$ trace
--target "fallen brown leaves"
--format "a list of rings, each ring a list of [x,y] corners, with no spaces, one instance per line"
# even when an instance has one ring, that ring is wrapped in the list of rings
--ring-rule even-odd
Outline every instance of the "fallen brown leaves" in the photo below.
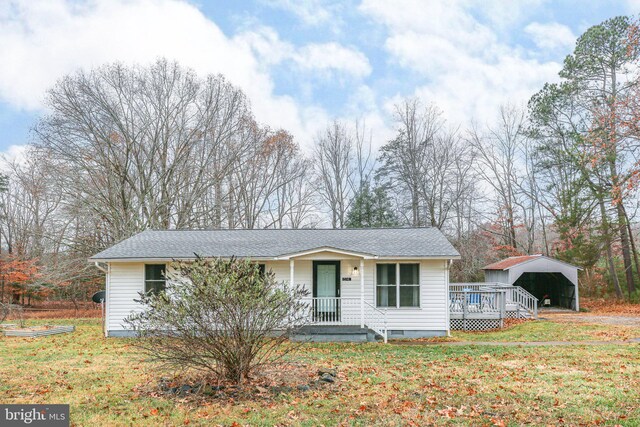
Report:
[[[622,314],[640,316],[640,304],[633,304],[623,300],[615,299],[593,298],[581,298],[580,303],[581,307],[586,309],[593,313],[604,314]]]
[[[101,314],[101,310],[91,309],[81,309],[77,310],[71,309],[56,309],[32,310],[26,309],[24,313],[24,319],[73,319],[96,318],[100,318]]]
[[[636,345],[576,346],[523,348],[519,347],[355,344],[307,344],[283,366],[274,366],[261,377],[255,376],[246,386],[254,387],[249,398],[210,399],[189,394],[177,396],[159,392],[158,381],[161,374],[151,366],[142,362],[128,341],[101,338],[99,323],[89,326],[80,326],[75,334],[43,340],[0,340],[0,398],[7,403],[65,401],[76,407],[77,425],[251,425],[479,425],[483,426],[526,425],[583,425],[627,423],[640,417],[640,353]],[[306,376],[317,378],[317,367],[337,368],[337,382],[303,392],[296,389],[274,395],[271,388],[305,383]],[[202,377],[169,377],[172,386],[193,383]],[[572,331],[593,327],[561,323],[559,328]],[[525,329],[554,322],[527,322]],[[14,376],[15,366],[20,366],[25,374]]]
[[[99,318],[101,315],[101,310],[99,305],[91,302],[79,302],[77,310],[70,301],[45,301],[33,306],[28,306],[23,308],[23,318],[28,319],[69,319],[92,318]],[[9,319],[13,319],[10,315]]]
[[[292,394],[313,393],[322,388],[329,388],[332,384],[319,380],[318,369],[305,364],[297,363],[282,363],[266,366],[259,372],[242,383],[238,384],[208,376],[203,376],[200,372],[190,371],[178,373],[169,378],[162,378],[159,385],[152,380],[133,388],[136,393],[153,397],[179,401],[188,404],[199,406],[204,403],[217,401],[232,404],[245,401],[259,401],[272,400],[282,394]],[[179,391],[181,387],[189,387],[184,393]],[[297,388],[307,386],[302,390]],[[244,413],[251,411],[247,409]]]

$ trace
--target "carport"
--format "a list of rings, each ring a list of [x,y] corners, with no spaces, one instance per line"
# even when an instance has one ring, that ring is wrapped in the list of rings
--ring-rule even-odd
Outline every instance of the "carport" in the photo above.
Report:
[[[528,255],[507,258],[487,266],[483,268],[485,275],[485,282],[503,283],[521,287],[530,293],[542,303],[545,297],[550,299],[552,306],[568,308],[579,311],[578,272],[581,268],[543,255]]]

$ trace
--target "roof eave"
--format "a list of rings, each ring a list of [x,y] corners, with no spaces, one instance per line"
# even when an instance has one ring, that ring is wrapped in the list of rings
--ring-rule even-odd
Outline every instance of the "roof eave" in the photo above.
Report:
[[[88,262],[92,263],[99,262],[103,263],[120,262],[144,262],[148,263],[161,262],[186,261],[196,260],[195,256],[191,257],[124,257],[102,258],[89,258]],[[460,255],[412,255],[408,256],[374,256],[363,258],[369,260],[415,260],[419,259],[430,260],[457,260],[462,259]],[[291,258],[269,257],[239,257],[242,258],[249,258],[256,261],[283,261],[288,260]],[[230,256],[220,258],[230,259]]]

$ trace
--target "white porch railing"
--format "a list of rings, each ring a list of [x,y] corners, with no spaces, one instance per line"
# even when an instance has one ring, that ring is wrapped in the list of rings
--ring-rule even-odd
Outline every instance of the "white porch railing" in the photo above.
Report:
[[[388,335],[387,331],[387,316],[386,309],[380,309],[365,301],[364,304],[364,324],[371,329],[383,337],[384,343],[387,343],[387,339]]]
[[[377,308],[365,301],[363,307],[361,298],[357,297],[315,297],[303,299],[307,304],[307,314],[309,323],[316,325],[355,326],[364,326],[372,330],[383,337],[385,344],[387,341],[387,329],[386,310],[382,310]]]

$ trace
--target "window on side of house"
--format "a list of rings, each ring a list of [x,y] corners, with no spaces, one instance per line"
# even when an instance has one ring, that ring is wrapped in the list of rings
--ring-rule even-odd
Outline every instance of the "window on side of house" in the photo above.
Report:
[[[264,276],[266,273],[266,264],[261,263],[259,264],[258,265],[258,269],[259,267],[260,274]]]
[[[376,305],[379,307],[389,307],[393,308],[406,307],[420,307],[419,263],[396,263],[394,264],[376,264]]]
[[[145,264],[145,293],[157,293],[164,290],[166,287],[166,279],[165,274],[166,264]]]

